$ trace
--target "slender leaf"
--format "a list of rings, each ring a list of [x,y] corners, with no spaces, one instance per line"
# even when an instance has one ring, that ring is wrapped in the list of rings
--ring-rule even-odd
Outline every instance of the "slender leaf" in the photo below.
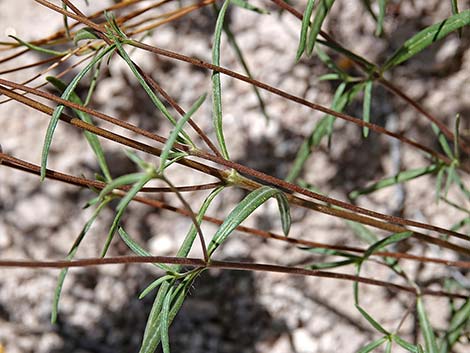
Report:
[[[392,342],[394,341],[388,340],[385,348],[385,353],[391,353],[392,351]]]
[[[38,46],[29,43],[22,40],[15,36],[11,35],[8,36],[12,38],[22,45],[26,47],[31,50],[41,53],[56,56],[63,56],[67,54],[67,51],[63,52],[48,49]]]
[[[371,102],[373,81],[371,80],[370,80],[366,82],[364,90],[363,111],[363,118],[364,122],[370,123]],[[363,127],[363,135],[366,139],[367,138],[369,133],[369,128],[367,127]]]
[[[259,13],[260,14],[269,14],[269,11],[265,9],[255,6],[244,0],[231,0],[231,3],[236,6],[242,8]]]
[[[454,155],[452,150],[449,145],[445,136],[439,128],[438,126],[433,123],[431,125],[434,132],[437,135],[439,143],[441,146],[443,150],[449,159],[453,160],[454,159]]]
[[[99,199],[102,199],[113,190],[125,185],[133,184],[139,181],[146,174],[144,173],[132,173],[130,174],[121,176],[115,179],[111,182],[106,185],[101,191],[99,195]]]
[[[83,40],[94,40],[99,38],[95,31],[95,30],[89,27],[84,27],[86,28],[82,28],[75,33],[73,39],[74,45],[77,45],[77,43]]]
[[[89,131],[83,131],[85,136],[97,159],[98,163],[105,178],[107,182],[110,182],[112,179],[106,159],[101,145],[97,136]],[[45,79],[52,84],[62,93],[64,92],[67,86],[66,83],[52,76],[49,76]],[[94,125],[92,120],[90,116],[86,113],[80,110],[74,109],[74,113],[83,121],[89,124]],[[75,103],[79,105],[84,106],[83,102],[77,94],[73,90],[69,97],[69,101]]]
[[[385,329],[373,318],[360,306],[357,303],[355,306],[364,318],[378,331],[387,336],[391,334]]]
[[[307,5],[305,11],[303,15],[300,35],[299,44],[296,55],[296,61],[299,61],[301,57],[305,50],[307,39],[307,35],[310,24],[310,20],[312,15],[315,2],[315,0],[308,0]]]
[[[116,214],[110,229],[103,249],[101,253],[101,257],[104,257],[108,249],[113,238],[114,234],[120,223],[120,221],[128,205],[135,196],[148,182],[154,178],[154,174],[150,173],[148,174],[144,174],[141,179],[136,182],[124,197],[120,201],[116,208]]]
[[[377,26],[375,34],[377,36],[381,36],[383,32],[383,26],[387,4],[387,0],[378,0],[379,12],[379,14],[377,20]]]
[[[438,170],[438,166],[434,164],[429,166],[421,168],[414,169],[401,172],[392,177],[386,178],[379,181],[365,188],[351,192],[348,197],[353,200],[362,195],[365,195],[384,188],[415,179],[421,176],[434,173]]]
[[[43,181],[45,177],[46,173],[46,169],[48,156],[54,132],[57,125],[60,117],[65,107],[64,105],[58,105],[55,109],[52,115],[47,129],[44,143],[42,152],[41,169],[41,181]],[[112,45],[104,49],[97,55],[77,74],[64,91],[61,97],[62,99],[69,100],[76,87],[80,81],[95,65],[98,62],[108,53],[114,50],[116,48]]]
[[[321,269],[329,269],[336,268],[352,264],[357,262],[357,260],[355,259],[349,259],[351,260],[346,260],[330,262],[321,263],[317,263],[309,265],[306,268],[314,270]]]
[[[306,53],[309,57],[312,54],[315,43],[317,39],[318,34],[320,33],[321,27],[325,19],[335,0],[320,0],[313,21],[311,29],[308,36]]]
[[[448,18],[443,21],[430,26],[424,29],[405,42],[386,62],[381,70],[384,72],[408,60],[430,45],[446,36],[450,33],[454,31],[470,24],[470,9],[459,13]]]
[[[140,299],[142,299],[153,290],[162,284],[166,281],[170,280],[175,277],[173,276],[175,275],[166,275],[161,277],[160,277],[154,281],[149,285],[140,293],[139,298]],[[120,228],[119,231],[121,230]]]
[[[170,152],[179,135],[183,130],[183,128],[186,123],[191,117],[199,108],[203,103],[206,97],[206,94],[203,94],[191,107],[188,112],[186,112],[182,118],[176,123],[175,127],[171,133],[167,140],[160,156],[160,166],[158,170],[159,175],[163,172],[166,167],[166,163],[170,154]]]
[[[380,346],[387,341],[387,337],[383,337],[379,339],[368,344],[359,350],[357,353],[367,353],[371,352]]]
[[[278,203],[278,206],[281,217],[281,221],[283,232],[285,236],[288,236],[290,230],[291,224],[291,219],[290,208],[288,200],[285,194],[281,192],[277,194],[276,193],[275,197]]]
[[[282,193],[281,191],[267,186],[263,186],[253,191],[249,194],[234,208],[214,235],[208,247],[208,252],[211,256],[215,250],[220,246],[235,229],[242,222],[261,205],[266,202],[269,198],[274,197]]]
[[[111,200],[103,200],[95,210],[89,220],[85,224],[68,253],[66,260],[72,260],[76,253],[81,242],[85,236],[100,213],[109,202]],[[62,289],[65,278],[68,272],[68,268],[64,268],[60,272],[55,290],[54,295],[51,314],[51,323],[55,323],[57,320],[59,304]]]
[[[426,313],[424,305],[421,297],[417,297],[417,310],[420,327],[424,338],[426,350],[427,353],[439,353],[435,336],[432,328]]]
[[[143,248],[121,227],[118,228],[118,233],[127,246],[135,253],[140,256],[153,256],[152,254]],[[173,271],[171,267],[165,264],[155,263],[153,263],[153,265],[163,270],[168,272],[173,273]]]
[[[406,341],[399,336],[397,335],[393,335],[393,341],[406,350],[412,353],[418,353],[418,347]]]
[[[441,346],[440,353],[445,353],[450,352],[453,346],[458,340],[462,334],[466,324],[468,324],[470,320],[470,300],[467,299],[465,303],[452,315],[449,326],[444,337],[443,338]]]
[[[165,353],[170,353],[169,335],[168,334],[170,322],[170,305],[172,297],[173,288],[171,288],[166,295],[163,302],[161,316],[162,314],[161,327],[161,339],[163,351]]]
[[[410,231],[405,231],[407,232],[402,232],[393,234],[387,237],[380,240],[369,247],[364,254],[364,258],[366,258],[370,256],[375,252],[380,250],[381,249],[390,245],[406,239],[412,236],[414,234]]]
[[[221,149],[221,153],[224,158],[228,160],[229,156],[225,141],[223,130],[222,105],[221,86],[220,72],[213,72],[212,77],[213,123],[219,145]],[[224,20],[230,1],[231,0],[226,0],[220,10],[216,23],[213,45],[212,56],[212,63],[215,65],[220,66],[220,54],[221,38]]]

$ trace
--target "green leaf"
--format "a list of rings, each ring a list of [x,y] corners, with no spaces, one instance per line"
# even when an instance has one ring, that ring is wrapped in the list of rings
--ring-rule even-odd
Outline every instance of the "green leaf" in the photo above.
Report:
[[[322,254],[324,255],[337,256],[344,257],[350,259],[354,259],[356,260],[361,258],[359,256],[345,252],[332,249],[319,248],[309,247],[300,247],[300,249],[304,250],[309,252]]]
[[[31,50],[41,53],[56,56],[65,56],[67,53],[67,51],[63,52],[52,50],[37,46],[24,41],[15,36],[11,35],[8,36],[12,38],[22,45],[26,47]]]
[[[118,233],[127,246],[135,253],[140,256],[153,256],[151,253],[147,251],[143,248],[136,242],[135,242],[129,234],[121,227],[118,228]],[[171,267],[165,264],[155,263],[153,263],[154,266],[158,267],[163,270],[168,272],[173,273],[173,271]]]
[[[107,182],[110,182],[112,179],[106,159],[101,145],[97,136],[90,132],[84,130],[84,134],[96,157],[101,170]],[[57,78],[52,76],[49,76],[45,79],[52,84],[58,89],[62,95],[67,87],[66,83]],[[73,109],[74,113],[83,121],[89,124],[94,125],[94,124],[90,116],[86,113],[77,109]],[[77,94],[73,90],[70,94],[69,99],[70,102],[75,103],[79,105],[84,106],[83,102]]]
[[[470,9],[450,17],[441,22],[435,24],[426,28],[418,33],[408,40],[387,60],[382,69],[382,72],[384,72],[406,61],[430,45],[446,36],[450,33],[458,29],[470,24]]]
[[[277,194],[276,193],[275,197],[278,203],[279,210],[281,217],[281,222],[284,235],[287,237],[289,233],[291,225],[291,221],[290,208],[288,200],[285,194],[281,192]]]
[[[449,159],[454,160],[454,155],[451,148],[450,147],[445,136],[439,128],[438,126],[433,123],[431,125],[434,132],[437,135],[439,143],[441,146],[443,150]]]
[[[74,45],[77,45],[78,42],[84,40],[94,40],[99,38],[95,31],[91,28],[89,27],[85,27],[76,32],[73,39]]]
[[[195,239],[197,235],[197,230],[194,224],[191,224],[191,227],[186,236],[177,253],[176,257],[187,257],[191,249]],[[197,222],[200,224],[208,208],[217,195],[226,187],[222,186],[219,186],[210,193],[204,201],[196,217]],[[176,271],[180,270],[181,266],[176,266]]]
[[[98,206],[95,210],[90,218],[85,224],[68,253],[66,260],[72,260],[76,253],[81,242],[85,236],[100,213],[109,202],[111,200],[103,200]],[[60,272],[55,290],[54,295],[51,314],[51,323],[55,323],[57,320],[59,304],[62,289],[65,278],[68,272],[68,268],[64,268]]]
[[[176,119],[173,117],[164,104],[153,91],[144,78],[128,54],[124,49],[122,43],[127,44],[127,40],[123,40],[121,44],[121,39],[114,34],[108,31],[108,36],[113,42],[122,58],[126,63],[136,78],[139,83],[148,95],[152,102],[165,117],[174,125],[176,125]],[[185,143],[189,145],[194,147],[194,144],[186,133],[182,132],[181,140]]]
[[[300,35],[299,44],[296,55],[296,61],[299,61],[302,55],[305,50],[307,39],[307,35],[310,24],[310,20],[312,15],[315,2],[315,0],[308,0],[307,5],[305,11],[303,15]]]
[[[115,179],[106,185],[101,191],[99,195],[99,199],[102,199],[113,190],[125,185],[133,184],[139,181],[145,174],[146,173],[132,173],[130,174],[121,176]]]
[[[347,224],[359,238],[369,244],[372,244],[378,241],[378,238],[376,234],[360,223],[351,221],[346,221]]]
[[[225,159],[229,160],[229,156],[225,141],[223,130],[222,107],[221,85],[220,72],[213,72],[212,77],[213,123],[219,145],[221,149],[221,154]],[[213,45],[212,56],[212,63],[215,65],[220,66],[220,55],[221,37],[225,15],[231,0],[226,0],[220,10],[216,23]]]
[[[321,263],[317,263],[309,265],[306,268],[314,270],[323,269],[329,269],[336,268],[352,264],[357,262],[357,260],[355,259],[349,259],[351,260],[346,260],[330,262]]]
[[[395,335],[393,335],[393,341],[395,342],[403,348],[412,353],[418,353],[418,347],[406,341],[399,336]]]
[[[361,307],[357,304],[355,306],[364,318],[378,331],[387,336],[391,334],[385,329],[374,319]]]
[[[242,8],[252,11],[262,14],[269,14],[269,11],[265,9],[255,6],[244,0],[231,0],[231,3],[236,6]]]
[[[55,109],[52,115],[47,129],[44,143],[42,152],[41,169],[41,182],[45,179],[47,163],[48,156],[54,132],[57,125],[60,117],[65,107],[64,105],[58,105]],[[64,91],[60,98],[65,100],[69,100],[79,82],[95,65],[98,62],[108,53],[116,48],[113,46],[109,46],[103,50],[97,55],[77,74]]]
[[[385,342],[387,341],[387,337],[383,337],[379,339],[368,344],[359,350],[357,353],[367,353],[371,352],[375,349],[380,346]]]
[[[424,338],[426,350],[427,353],[438,353],[437,342],[432,328],[426,313],[424,305],[422,301],[422,298],[418,296],[417,299],[417,310],[420,327]]]
[[[364,258],[368,258],[370,256],[375,252],[380,250],[381,249],[390,245],[406,239],[412,236],[414,232],[408,231],[404,232],[402,232],[393,234],[387,237],[380,240],[369,247],[364,254]]]
[[[373,81],[371,80],[370,80],[366,82],[364,90],[363,111],[363,118],[364,122],[370,123],[371,102],[372,90]],[[367,138],[369,133],[369,128],[367,127],[363,127],[363,134],[364,138]]]
[[[379,12],[379,14],[377,20],[377,26],[375,34],[377,36],[381,36],[383,31],[383,23],[384,21],[387,4],[387,0],[378,0]]]
[[[160,166],[158,170],[159,175],[163,172],[166,167],[166,163],[175,142],[176,142],[177,138],[182,131],[185,124],[191,117],[199,108],[203,103],[206,97],[206,94],[203,94],[191,107],[188,112],[186,112],[182,118],[176,123],[175,127],[171,133],[167,140],[160,156]]]
[[[451,0],[451,10],[453,15],[455,15],[459,13],[458,2],[458,0]],[[458,31],[459,37],[460,39],[462,36],[462,29],[461,27]]]
[[[240,47],[237,42],[235,37],[230,28],[229,24],[225,21],[223,24],[223,28],[227,36],[229,42],[235,52],[236,55],[246,74],[249,78],[253,78],[253,76],[244,57]],[[260,109],[266,120],[267,121],[271,120],[266,110],[266,106],[264,102],[260,92],[257,86],[252,85],[253,90],[257,98],[260,108]],[[232,0],[233,5],[237,5],[236,2],[241,0],[235,0],[237,1]],[[218,7],[214,4],[218,14]]]
[[[161,316],[162,314],[161,327],[161,339],[163,351],[165,353],[170,353],[169,335],[168,334],[170,322],[170,305],[172,297],[173,289],[174,288],[170,288],[164,299],[162,307],[162,311]]]
[[[449,326],[442,340],[441,346],[440,353],[445,353],[450,352],[455,343],[457,342],[462,334],[465,327],[470,321],[470,300],[467,299],[465,303],[452,315]]]
[[[317,37],[321,30],[321,27],[325,19],[335,0],[320,0],[316,11],[308,38],[307,43],[307,47],[306,52],[309,57],[312,53]]]
[[[139,298],[140,299],[142,299],[153,290],[159,286],[166,281],[170,280],[175,277],[173,276],[175,275],[166,275],[161,277],[160,277],[154,281],[149,285],[140,293]],[[121,229],[120,227],[119,232]]]
[[[391,353],[392,351],[392,341],[390,340],[388,340],[386,345],[385,352],[386,353]]]
[[[132,187],[128,192],[120,201],[116,208],[116,214],[110,229],[103,249],[101,253],[101,257],[104,257],[108,249],[113,238],[114,234],[120,223],[120,221],[128,205],[131,201],[136,195],[148,182],[154,178],[154,176],[151,172],[150,174],[144,174]]]
[[[358,190],[354,191],[349,194],[349,198],[353,200],[357,198],[362,195],[365,195],[384,188],[415,179],[421,176],[434,173],[438,170],[438,166],[434,164],[429,166],[421,168],[414,169],[401,172],[392,177],[386,178],[379,181],[365,188]]]
[[[348,78],[348,74],[337,65],[335,61],[331,59],[331,57],[326,54],[320,47],[316,47],[316,50],[318,54],[318,58],[331,70],[334,71],[344,82]]]
[[[281,194],[282,192],[276,189],[267,186],[263,186],[253,191],[249,194],[234,208],[214,235],[208,247],[208,252],[211,256],[215,250],[220,246],[235,229],[239,225],[260,206],[270,198]]]

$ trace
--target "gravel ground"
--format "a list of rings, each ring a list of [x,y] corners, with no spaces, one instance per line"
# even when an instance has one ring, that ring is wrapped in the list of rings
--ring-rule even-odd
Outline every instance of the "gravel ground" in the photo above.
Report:
[[[354,352],[379,336],[354,308],[352,284],[346,282],[271,274],[211,270],[198,279],[170,331],[173,352],[297,352]],[[138,301],[138,293],[160,273],[150,266],[122,265],[71,270],[63,287],[58,324],[50,324],[51,305],[58,271],[3,268],[0,279],[0,352],[14,353],[39,352],[137,352],[152,300],[151,295]],[[0,258],[19,259],[62,259],[93,210],[81,209],[94,193],[51,181],[40,183],[38,178],[3,167],[0,171]],[[270,120],[267,124],[250,86],[222,76],[226,139],[233,160],[284,179],[298,147],[322,115],[262,91]],[[278,13],[270,2],[258,2],[272,13],[262,16],[236,8],[227,17],[256,79],[329,107],[336,86],[316,79],[327,70],[316,57],[295,62],[300,22],[288,13]],[[423,166],[427,163],[422,155],[374,133],[363,140],[359,128],[337,121],[331,150],[323,146],[310,157],[301,178],[335,198],[345,199],[351,190],[402,169]],[[452,35],[394,71],[392,81],[450,126],[456,113],[462,114],[463,131],[469,130],[470,34],[467,30],[461,39]],[[375,23],[364,11],[360,1],[344,0],[336,2],[324,29],[341,43],[379,64],[410,35],[450,14],[450,2],[434,0],[392,1],[385,24],[386,37],[379,39],[373,36]],[[100,81],[92,107],[165,136],[171,128],[161,120],[127,68],[115,59]],[[360,206],[446,227],[464,217],[443,204],[434,204],[434,177],[430,176],[359,199]],[[174,255],[191,222],[170,212],[132,204],[123,221],[126,230],[156,255]],[[0,144],[5,152],[38,164],[48,119],[12,102],[0,105]],[[146,42],[210,62],[215,19],[210,7],[158,28]],[[181,107],[188,108],[202,92],[210,92],[210,73],[185,64],[136,52],[132,57],[156,78]],[[62,26],[62,19],[29,0],[0,1],[0,42],[10,33],[28,41],[50,34]],[[236,233],[217,255],[218,259],[300,265],[313,257],[285,244]],[[380,87],[375,87],[372,111],[374,122],[401,131],[423,143],[438,148],[425,119]],[[90,177],[99,169],[82,135],[73,128],[59,125],[52,147],[49,168]],[[344,221],[294,208],[292,236],[323,242],[356,245],[361,244]],[[387,328],[394,329],[413,300],[410,296],[361,285],[362,305]],[[79,258],[97,256],[114,215],[111,208],[103,212],[78,253]],[[470,280],[466,273],[430,265],[424,269],[409,262],[402,266],[425,281],[441,283],[443,277],[456,276],[465,284]],[[267,203],[243,224],[280,233],[276,203]],[[135,170],[118,145],[103,142],[114,176]],[[243,196],[242,191],[228,191],[210,207],[208,214],[223,218]],[[168,173],[176,185],[209,182],[205,176],[176,167]],[[441,329],[446,327],[446,300],[426,300],[434,326]],[[242,73],[242,69],[227,42],[222,43],[222,65]],[[194,120],[213,137],[210,105],[207,101]],[[373,264],[365,266],[363,274],[390,281],[401,279]],[[417,323],[412,314],[402,327],[403,336],[414,341]],[[412,242],[408,245],[419,253],[440,257],[450,255],[434,247],[424,248]],[[125,245],[115,240],[110,255],[130,254]],[[187,193],[190,204],[200,204],[207,192]],[[0,76],[19,82],[35,70]],[[42,57],[36,53],[19,58],[14,65],[36,61]],[[76,2],[87,13],[104,5],[105,1],[87,7],[81,2]],[[360,117],[361,103],[352,104],[347,112]],[[167,194],[154,197],[178,206],[177,200]],[[203,225],[205,236],[214,233],[215,226]],[[460,344],[455,352],[467,352],[470,345]],[[12,66],[0,63],[0,71]],[[196,246],[192,255],[201,256]],[[295,8],[304,9],[298,0]]]

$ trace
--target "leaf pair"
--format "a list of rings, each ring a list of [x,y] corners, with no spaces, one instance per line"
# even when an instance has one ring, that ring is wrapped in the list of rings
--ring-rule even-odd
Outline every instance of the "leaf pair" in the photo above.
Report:
[[[303,15],[300,36],[299,44],[296,55],[296,61],[299,61],[303,53],[306,52],[307,56],[311,56],[318,34],[320,33],[321,27],[326,17],[334,2],[334,0],[320,0],[317,6],[317,10],[312,22],[311,24],[311,19],[313,12],[315,4],[315,0],[308,0],[306,9]],[[310,32],[308,31],[310,27]]]

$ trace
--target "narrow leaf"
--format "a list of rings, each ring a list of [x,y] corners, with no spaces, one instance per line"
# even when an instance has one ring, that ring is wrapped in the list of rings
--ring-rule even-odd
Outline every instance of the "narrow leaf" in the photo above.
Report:
[[[377,26],[375,34],[377,36],[381,36],[383,31],[383,23],[384,21],[387,4],[387,0],[378,0],[379,12],[379,14],[377,20]]]
[[[172,275],[166,275],[161,277],[160,277],[154,281],[149,285],[140,293],[139,298],[140,299],[142,299],[153,290],[162,284],[162,283],[171,279],[175,277]]]
[[[391,334],[385,329],[373,318],[360,306],[357,303],[355,306],[364,318],[378,331],[387,336]]]
[[[43,181],[45,177],[46,173],[47,161],[50,148],[52,141],[53,136],[60,117],[65,107],[64,105],[58,105],[55,109],[52,115],[47,129],[44,143],[42,152],[41,169],[41,181]],[[61,97],[62,99],[69,100],[71,95],[80,81],[95,65],[98,62],[108,53],[115,49],[115,46],[110,46],[103,50],[96,56],[77,74],[64,91]]]
[[[144,174],[140,180],[136,182],[124,197],[120,201],[116,208],[117,211],[114,219],[110,229],[103,249],[101,253],[101,257],[104,257],[108,249],[113,238],[114,234],[120,223],[120,221],[128,205],[135,196],[148,182],[154,178],[154,174]]]
[[[282,193],[278,190],[267,186],[263,186],[253,191],[249,194],[234,208],[214,235],[208,247],[208,252],[211,256],[215,250],[220,246],[235,229],[240,224],[253,212],[270,198]]]
[[[199,108],[203,103],[206,97],[206,94],[203,94],[191,107],[187,113],[176,123],[175,127],[170,134],[167,140],[160,156],[160,166],[158,170],[159,174],[163,173],[171,150],[179,135],[183,130],[183,128],[186,123],[191,117]]]
[[[315,2],[315,0],[308,0],[307,2],[307,6],[303,15],[300,35],[299,44],[296,55],[296,61],[299,61],[302,55],[305,50],[307,39],[307,35],[310,24],[310,20],[312,15]]]
[[[106,160],[102,147],[97,136],[89,131],[83,131],[85,136],[97,159],[98,163],[105,178],[107,182],[110,182],[112,179]],[[66,83],[57,78],[52,76],[49,76],[45,79],[52,84],[62,93],[64,92],[67,87]],[[88,114],[84,112],[79,110],[73,109],[74,113],[83,121],[89,124],[94,125],[94,124],[91,118]],[[77,94],[73,90],[69,97],[69,102],[75,103],[79,105],[84,106],[83,102]]]
[[[397,335],[393,335],[393,341],[403,348],[412,353],[418,353],[418,347],[406,341],[399,336]]]
[[[67,52],[61,52],[53,50],[48,49],[31,44],[22,40],[15,36],[11,35],[8,36],[12,38],[22,45],[26,47],[31,50],[45,54],[56,56],[63,56],[67,54]]]
[[[224,158],[228,160],[229,156],[225,141],[223,130],[222,105],[221,86],[221,76],[219,72],[213,72],[212,77],[212,83],[213,115],[213,123],[219,145],[221,149],[221,153]],[[220,66],[220,54],[221,38],[224,20],[230,1],[231,0],[226,0],[220,10],[216,23],[213,45],[212,56],[212,63],[215,65]]]
[[[385,342],[387,341],[387,337],[383,337],[379,339],[368,344],[358,351],[357,353],[367,353],[371,352],[381,345]]]
[[[372,90],[373,81],[371,80],[370,80],[366,82],[364,90],[363,111],[363,118],[364,122],[370,123],[371,102]],[[364,138],[367,138],[369,133],[369,128],[367,127],[363,127],[363,134]]]
[[[168,334],[170,322],[170,305],[172,297],[173,289],[174,288],[170,288],[163,302],[161,316],[162,314],[161,327],[161,337],[163,352],[166,353],[170,353],[169,334]]]
[[[392,177],[386,178],[379,181],[365,188],[358,190],[354,191],[349,194],[349,198],[353,200],[362,195],[365,195],[384,188],[388,187],[411,180],[415,179],[421,176],[434,173],[438,170],[438,166],[434,164],[429,166],[421,168],[414,169],[401,172]]]
[[[470,321],[470,300],[467,300],[452,316],[450,322],[449,327],[443,339],[441,346],[440,353],[446,353],[450,351],[454,345],[458,340],[462,334],[465,327]]]
[[[252,11],[262,14],[269,14],[269,11],[265,9],[255,6],[244,0],[231,0],[231,2],[232,4],[237,6],[238,7]]]
[[[281,217],[281,221],[283,232],[285,236],[288,236],[290,229],[291,225],[291,221],[290,208],[288,200],[285,194],[281,192],[275,195],[275,196],[278,203],[279,210]]]
[[[380,240],[369,247],[364,254],[364,258],[371,256],[374,252],[378,251],[383,248],[390,245],[406,239],[412,236],[414,234],[410,231],[406,231],[408,232],[402,232],[393,234],[387,237]]]
[[[357,262],[357,260],[355,259],[349,259],[351,260],[346,260],[330,262],[321,263],[317,263],[309,265],[306,268],[314,270],[319,269],[329,269],[336,268],[352,264]]]
[[[85,27],[76,32],[73,39],[74,45],[77,45],[78,42],[84,40],[94,40],[99,38],[96,33],[93,29],[89,27]]]
[[[430,45],[446,36],[450,33],[454,31],[470,24],[470,9],[459,13],[448,18],[443,21],[430,26],[424,29],[405,42],[386,62],[381,71],[384,72],[406,61]]]
[[[421,297],[417,297],[417,309],[418,317],[422,334],[424,338],[426,350],[427,353],[438,353],[437,342],[432,328],[426,313],[424,305]]]
[[[308,38],[307,44],[307,48],[306,52],[309,57],[312,54],[315,43],[317,39],[318,34],[320,33],[321,27],[325,19],[335,0],[320,0],[316,12]]]

